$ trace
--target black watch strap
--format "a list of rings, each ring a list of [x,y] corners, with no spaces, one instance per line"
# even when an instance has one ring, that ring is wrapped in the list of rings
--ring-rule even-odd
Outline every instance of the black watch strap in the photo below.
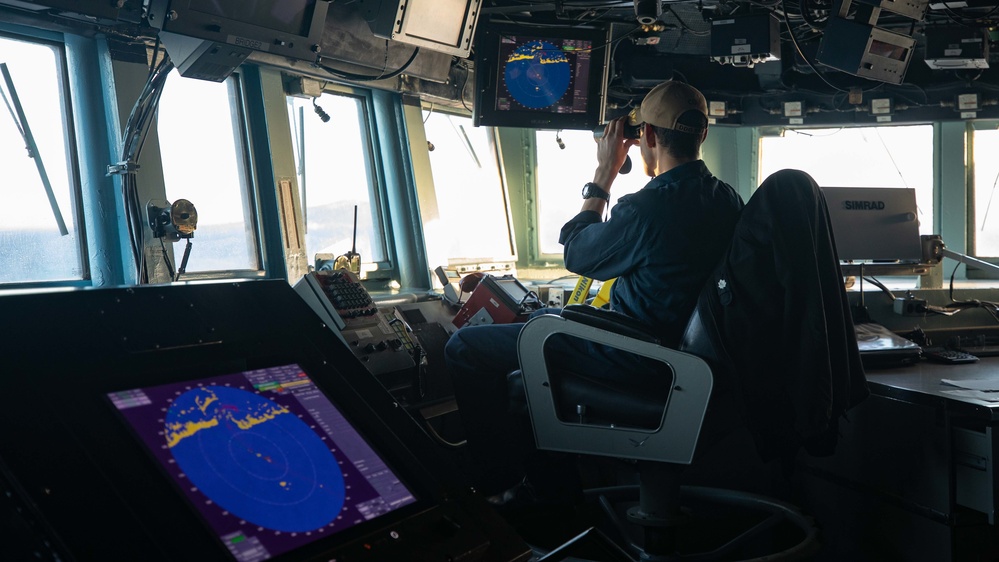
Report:
[[[595,197],[602,199],[608,203],[610,200],[610,194],[598,185],[589,181],[583,186],[582,195],[583,199],[587,199]]]

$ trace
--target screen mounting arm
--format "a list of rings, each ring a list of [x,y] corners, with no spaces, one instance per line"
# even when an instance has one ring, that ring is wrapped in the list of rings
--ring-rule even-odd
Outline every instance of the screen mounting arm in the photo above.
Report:
[[[995,273],[999,273],[999,266],[970,256],[949,250],[944,246],[941,250],[942,255],[964,264],[969,265]]]
[[[6,63],[0,63],[0,68],[6,88],[6,93],[0,87],[0,93],[24,141],[28,156],[34,160],[41,180],[50,204],[61,235],[65,236],[69,234],[39,152],[22,107]]]

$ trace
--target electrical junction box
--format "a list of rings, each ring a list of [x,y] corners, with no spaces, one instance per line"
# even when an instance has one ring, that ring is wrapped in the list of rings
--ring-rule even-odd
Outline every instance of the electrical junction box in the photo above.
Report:
[[[923,20],[929,4],[929,0],[854,0],[860,4],[865,4],[874,8],[882,9],[919,21]],[[846,13],[842,10],[839,15],[842,16]]]
[[[710,59],[723,64],[751,67],[758,63],[780,59],[780,23],[773,14],[764,13],[712,20]]]
[[[988,60],[989,48],[984,29],[978,29],[960,26],[942,26],[938,27],[929,27],[925,30],[926,40],[926,50],[924,59],[929,68],[937,70],[968,69],[984,69],[989,68]]]
[[[911,37],[891,32],[868,24],[833,16],[828,21],[816,55],[816,60],[824,65],[861,77],[884,82],[897,84],[902,82],[914,50],[915,40]]]

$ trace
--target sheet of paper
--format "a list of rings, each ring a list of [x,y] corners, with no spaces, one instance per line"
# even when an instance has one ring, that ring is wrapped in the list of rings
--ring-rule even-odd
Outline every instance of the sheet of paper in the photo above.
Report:
[[[999,378],[993,379],[977,379],[961,380],[941,379],[942,384],[948,385],[964,389],[999,393]]]
[[[999,402],[999,392],[992,392],[972,390],[959,389],[957,390],[949,390],[941,391],[942,393],[958,397],[969,398],[990,402]]]

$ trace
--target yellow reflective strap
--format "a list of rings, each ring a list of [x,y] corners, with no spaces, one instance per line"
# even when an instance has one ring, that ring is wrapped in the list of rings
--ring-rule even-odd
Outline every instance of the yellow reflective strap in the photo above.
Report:
[[[597,294],[592,301],[591,305],[598,308],[601,308],[609,303],[612,283],[613,284],[616,279],[609,279],[603,283]]]
[[[593,282],[593,279],[585,276],[580,276],[568,300],[567,304],[584,304],[588,296],[590,288]]]

